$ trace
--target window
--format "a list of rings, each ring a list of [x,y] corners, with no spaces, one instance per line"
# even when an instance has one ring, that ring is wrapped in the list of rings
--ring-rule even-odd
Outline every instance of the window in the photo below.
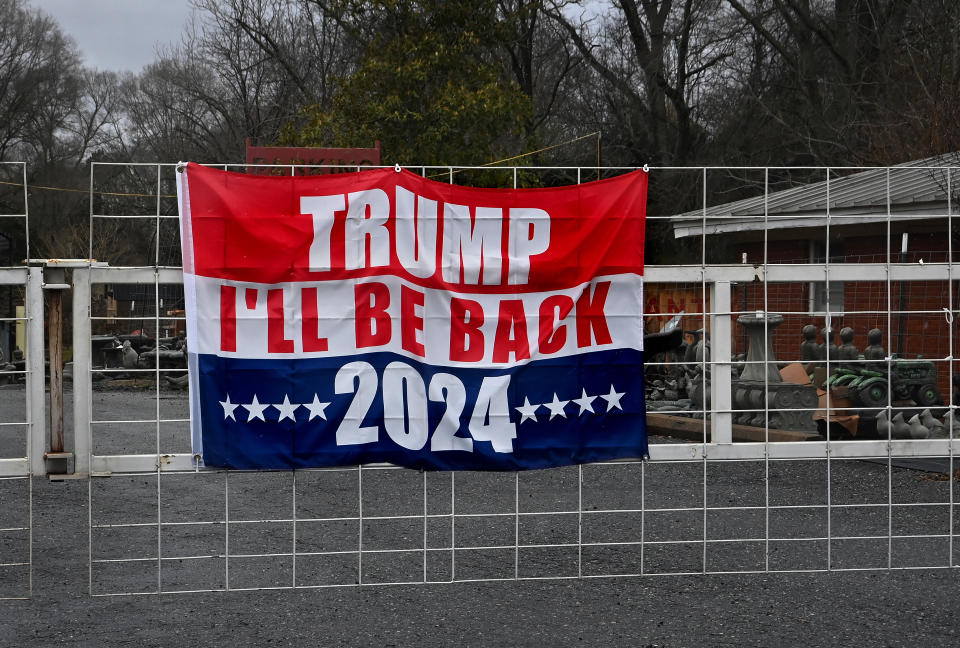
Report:
[[[834,314],[843,312],[845,308],[845,294],[843,282],[834,281],[829,283],[829,291],[826,282],[811,282],[809,289],[809,310],[811,314],[827,312],[829,303],[829,311]],[[823,240],[810,240],[810,263],[826,263],[826,247]],[[843,263],[845,259],[842,241],[831,241],[829,263]]]

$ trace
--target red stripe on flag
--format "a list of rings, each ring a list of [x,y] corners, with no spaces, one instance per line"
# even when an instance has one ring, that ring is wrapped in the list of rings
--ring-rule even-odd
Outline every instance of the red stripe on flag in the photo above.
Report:
[[[221,342],[220,351],[236,352],[236,287],[222,284],[220,291]]]
[[[189,169],[191,222],[195,275],[261,283],[338,280],[394,274],[419,287],[481,293],[550,291],[573,287],[598,276],[633,273],[642,276],[647,175],[639,171],[580,185],[538,189],[479,189],[435,182],[405,171],[398,174],[391,169],[322,176],[266,177],[226,172],[190,164]]]

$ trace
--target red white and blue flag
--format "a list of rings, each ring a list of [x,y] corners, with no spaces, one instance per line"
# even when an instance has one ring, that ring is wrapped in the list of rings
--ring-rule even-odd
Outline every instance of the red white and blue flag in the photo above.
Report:
[[[209,467],[281,469],[383,462],[423,469],[521,470],[647,455],[643,381],[642,281],[647,174],[641,171],[575,186],[518,190],[469,188],[432,181],[405,170],[383,169],[327,176],[270,177],[221,171],[190,163],[183,168],[178,182],[189,351],[191,424],[194,449]]]

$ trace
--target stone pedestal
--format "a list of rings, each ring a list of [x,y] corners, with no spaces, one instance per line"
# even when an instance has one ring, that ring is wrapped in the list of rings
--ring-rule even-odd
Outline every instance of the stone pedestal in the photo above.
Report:
[[[737,410],[753,410],[734,413],[734,421],[739,424],[762,427],[767,423],[770,428],[800,430],[816,430],[812,415],[817,406],[817,391],[811,384],[804,385],[782,382],[772,384],[763,382],[738,380],[733,383],[733,407]],[[769,414],[769,418],[765,420],[765,413]]]
[[[732,398],[734,409],[747,410],[733,416],[737,423],[759,427],[767,425],[772,428],[801,430],[816,429],[811,415],[817,404],[816,390],[810,385],[800,385],[783,382],[776,360],[772,342],[773,330],[785,321],[782,315],[760,312],[741,315],[737,321],[746,328],[749,337],[746,363],[739,379],[734,381]],[[779,411],[775,410],[798,410],[794,411]]]
[[[759,312],[741,315],[737,321],[746,328],[749,337],[746,363],[740,379],[746,381],[766,382],[770,384],[783,382],[777,365],[772,343],[773,333],[776,327],[784,322],[783,315]]]

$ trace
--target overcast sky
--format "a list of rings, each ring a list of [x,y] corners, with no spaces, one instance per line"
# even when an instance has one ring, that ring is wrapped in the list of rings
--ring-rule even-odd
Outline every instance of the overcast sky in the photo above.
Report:
[[[53,16],[65,32],[74,38],[82,53],[87,66],[116,71],[126,70],[139,72],[143,66],[155,60],[155,45],[179,41],[190,12],[189,0],[29,0],[31,5]]]

